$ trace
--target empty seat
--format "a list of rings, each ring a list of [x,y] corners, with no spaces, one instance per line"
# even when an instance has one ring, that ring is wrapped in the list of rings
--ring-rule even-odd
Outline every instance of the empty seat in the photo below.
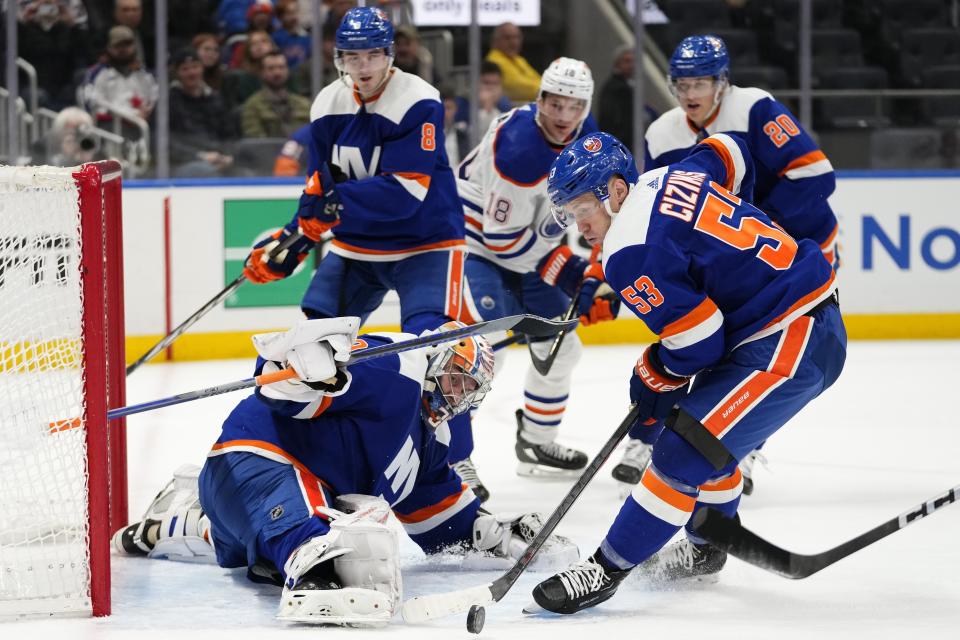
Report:
[[[811,36],[811,47],[812,65],[815,77],[820,72],[840,67],[851,67],[863,65],[863,57],[860,36],[856,31],[849,29],[824,29],[822,30],[813,30]]]
[[[733,68],[744,66],[757,65],[759,61],[756,35],[748,29],[715,29],[709,33],[722,38],[727,47]]]
[[[824,97],[816,101],[817,120],[821,126],[832,128],[864,128],[885,127],[891,124],[889,116],[889,105],[884,98],[866,96]],[[846,67],[825,71],[820,76],[820,87],[826,89],[885,89],[888,85],[888,74],[880,67]]]
[[[787,74],[782,68],[773,66],[734,66],[731,72],[731,83],[741,87],[758,87],[770,91],[789,88],[789,79]]]
[[[960,126],[960,96],[932,96],[921,99],[921,109],[925,121],[934,125],[952,127]],[[934,66],[923,70],[921,75],[924,88],[941,89],[960,89],[960,65]]]
[[[960,29],[924,28],[906,31],[901,39],[900,62],[899,66],[901,83],[908,87],[919,87],[923,82],[922,72],[927,68],[943,65],[960,65]]]
[[[729,9],[725,3],[714,0],[672,0],[663,8],[671,23],[663,25],[651,25],[647,29],[653,39],[668,57],[683,38],[693,35],[702,35],[712,33],[718,29],[729,29],[731,25]]]
[[[893,128],[876,130],[870,135],[871,166],[875,168],[890,169],[925,169],[940,168],[944,165],[941,153],[941,132],[936,129],[908,129]]]

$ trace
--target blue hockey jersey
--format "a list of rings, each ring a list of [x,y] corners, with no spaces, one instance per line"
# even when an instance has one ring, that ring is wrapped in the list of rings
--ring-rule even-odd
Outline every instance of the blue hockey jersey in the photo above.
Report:
[[[471,251],[506,269],[521,273],[533,271],[542,258],[555,247],[563,231],[553,220],[547,196],[547,176],[553,162],[565,146],[549,143],[536,122],[536,103],[530,103],[501,116],[494,121],[480,143],[461,163],[458,169],[457,183],[466,223],[467,244]],[[598,131],[594,119],[588,115],[581,129],[581,134]]]
[[[753,203],[795,238],[809,238],[818,243],[829,261],[833,262],[838,227],[836,217],[826,200],[835,190],[835,176],[832,165],[810,136],[800,126],[787,108],[762,89],[731,86],[727,91],[719,107],[707,122],[702,133],[688,118],[680,106],[670,110],[651,124],[646,133],[644,172],[666,166],[684,158],[701,137],[718,132],[733,134],[745,140],[756,165],[756,185]]]
[[[747,145],[740,138],[716,133],[699,144],[682,161],[642,174],[613,219],[603,244],[604,270],[608,282],[637,316],[661,339],[661,360],[672,373],[688,377],[716,363],[740,345],[776,332],[833,294],[835,274],[816,243],[809,239],[795,240],[761,211],[736,195],[751,179],[752,162]]]
[[[311,151],[307,174],[308,180],[323,162],[337,165],[349,178],[335,188],[344,205],[340,224],[334,228],[331,250],[343,256],[366,261],[385,261],[398,260],[416,253],[464,245],[464,226],[453,173],[445,151],[443,133],[444,110],[437,90],[417,76],[393,68],[389,80],[379,95],[364,100],[343,82],[338,80],[325,87],[317,96],[311,109]]]
[[[347,368],[347,383],[341,390],[329,394],[300,383],[288,384],[278,392],[264,386],[238,404],[223,424],[222,432],[209,455],[243,451],[303,469],[320,480],[323,489],[335,495],[351,493],[380,496],[393,507],[408,533],[425,539],[438,534],[456,518],[471,522],[480,502],[448,466],[446,459],[450,428],[444,422],[435,430],[421,419],[422,388],[428,364],[423,350],[413,350],[361,362]],[[416,337],[408,334],[383,333],[361,335],[354,348],[374,347]],[[277,363],[257,361],[256,374],[277,370]]]

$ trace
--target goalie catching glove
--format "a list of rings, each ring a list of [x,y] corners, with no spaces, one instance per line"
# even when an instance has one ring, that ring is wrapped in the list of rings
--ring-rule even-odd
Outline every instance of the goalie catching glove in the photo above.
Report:
[[[541,260],[537,268],[542,280],[548,284],[559,288],[570,297],[577,295],[577,311],[581,325],[588,326],[600,322],[615,319],[620,307],[620,299],[606,282],[601,265],[597,263],[592,263],[574,254],[567,245],[560,245]]]

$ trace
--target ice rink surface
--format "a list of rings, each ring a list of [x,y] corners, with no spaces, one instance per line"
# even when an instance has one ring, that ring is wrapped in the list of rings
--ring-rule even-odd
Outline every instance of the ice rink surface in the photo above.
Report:
[[[960,483],[960,342],[922,342],[853,342],[841,380],[772,438],[764,450],[770,465],[755,472],[756,492],[741,502],[741,518],[755,532],[794,551],[813,553],[833,547]],[[959,638],[960,630],[960,506],[951,506],[803,581],[791,581],[731,559],[717,582],[669,589],[630,578],[611,601],[572,617],[523,616],[533,586],[547,574],[525,574],[501,603],[487,608],[487,623],[481,636],[490,640],[686,638],[818,638]],[[386,629],[370,630],[285,626],[272,619],[280,589],[249,584],[240,570],[114,556],[112,617],[102,619],[36,620],[0,624],[0,638],[112,639],[127,638],[226,639],[312,637],[374,637],[425,640],[469,637],[463,615],[416,626],[405,625],[398,615]],[[181,462],[201,463],[227,412],[242,397],[243,391],[129,418],[130,515],[138,517]],[[515,476],[513,411],[519,406],[528,359],[525,352],[513,348],[475,423],[476,451],[473,458],[493,497],[486,506],[494,511],[552,511],[573,481],[536,481]],[[594,455],[627,411],[627,379],[640,345],[587,348],[576,374],[560,440]],[[129,378],[128,400],[135,403],[250,376],[253,362],[235,361],[148,365]],[[609,473],[608,462],[557,530],[579,543],[583,557],[592,553],[619,507],[616,485]],[[406,597],[487,583],[501,572],[460,572],[453,558],[428,559],[406,538],[401,542]]]

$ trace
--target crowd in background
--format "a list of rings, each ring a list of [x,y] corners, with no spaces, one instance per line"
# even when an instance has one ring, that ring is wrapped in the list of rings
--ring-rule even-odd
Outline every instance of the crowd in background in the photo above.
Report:
[[[169,116],[171,173],[176,177],[206,177],[257,173],[243,166],[242,148],[254,148],[262,166],[263,152],[275,148],[279,155],[272,169],[275,175],[299,175],[313,95],[311,89],[311,3],[306,0],[169,0],[169,61],[156,64],[153,0],[19,0],[18,53],[37,70],[38,106],[62,113],[45,140],[36,143],[32,163],[76,164],[97,156],[86,133],[93,126],[109,130],[117,117],[124,137],[135,138],[141,133],[129,123],[141,120],[152,128],[158,96],[157,73],[169,73]],[[535,99],[541,76],[523,54],[523,31],[508,22],[493,29],[477,89],[467,96],[458,93],[448,79],[440,77],[413,24],[398,25],[395,40],[395,67],[420,76],[438,88],[446,108],[446,149],[453,165],[468,152],[469,100],[477,100],[480,131],[485,131],[494,118],[518,104]],[[630,116],[631,89],[632,53],[618,51],[614,58],[614,75],[600,93],[612,97],[600,111],[600,125],[626,140],[632,139]],[[332,58],[335,30],[345,12],[357,3],[352,0],[325,0],[321,5],[324,85],[338,78]],[[21,96],[30,89],[21,81]]]

